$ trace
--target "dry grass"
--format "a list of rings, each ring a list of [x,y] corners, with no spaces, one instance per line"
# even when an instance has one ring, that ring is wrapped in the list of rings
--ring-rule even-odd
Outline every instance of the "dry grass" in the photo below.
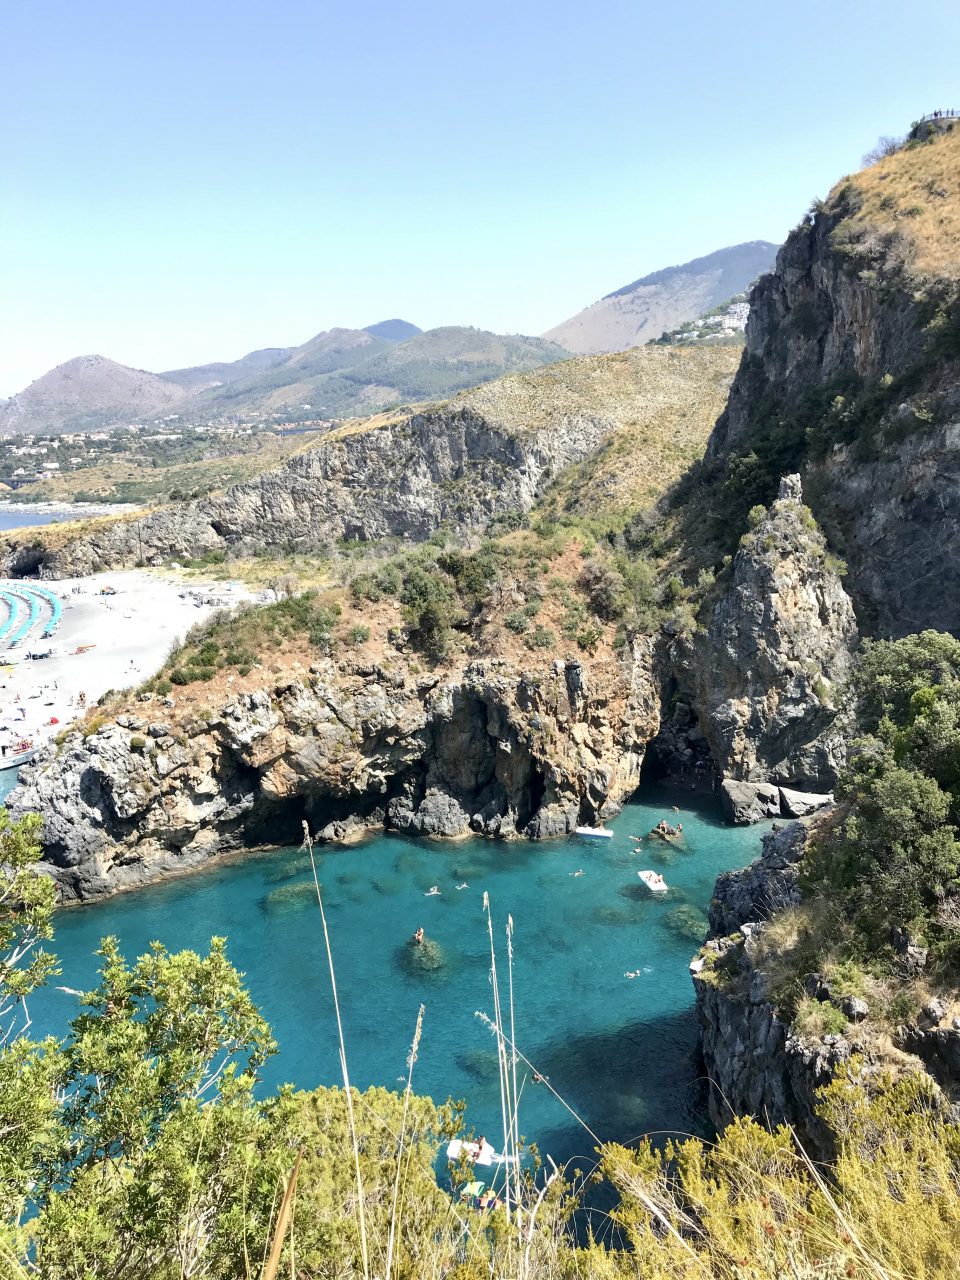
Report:
[[[960,279],[960,125],[928,143],[901,150],[839,184],[831,194],[831,201],[848,182],[862,198],[861,208],[849,221],[852,228],[866,235],[897,236],[907,245],[909,269],[917,275]]]
[[[600,514],[625,517],[654,505],[694,460],[700,457],[715,421],[723,409],[741,354],[739,348],[678,348],[648,347],[614,356],[590,357],[576,363],[597,365],[592,375],[605,394],[597,400],[618,415],[613,433],[592,458],[564,471],[538,505],[538,512],[594,517]],[[540,372],[549,373],[567,366],[554,366]]]

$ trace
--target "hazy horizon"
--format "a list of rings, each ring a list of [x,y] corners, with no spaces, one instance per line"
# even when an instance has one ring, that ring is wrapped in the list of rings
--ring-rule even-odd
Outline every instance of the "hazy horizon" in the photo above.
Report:
[[[157,13],[100,0],[78,7],[40,0],[0,15],[8,59],[0,92],[10,127],[3,220],[10,251],[0,271],[5,306],[0,324],[0,396],[15,394],[47,370],[77,355],[94,354],[155,371],[238,357],[262,346],[295,346],[321,330],[401,316],[425,329],[460,323],[504,333],[540,334],[610,291],[655,270],[749,240],[781,241],[811,202],[858,164],[880,134],[902,134],[923,111],[951,105],[960,14],[946,9],[935,23],[905,24],[893,3],[808,4],[803,25],[822,32],[815,78],[806,61],[789,56],[797,15],[739,1],[723,8],[691,2],[682,15],[605,0],[589,11],[571,3],[488,4],[481,19],[432,0],[400,8],[374,0],[361,10],[341,3],[169,2]]]

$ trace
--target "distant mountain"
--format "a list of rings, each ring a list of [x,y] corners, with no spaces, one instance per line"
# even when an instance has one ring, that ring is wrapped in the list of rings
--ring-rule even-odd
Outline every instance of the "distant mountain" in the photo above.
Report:
[[[162,372],[157,376],[191,392],[232,382],[270,368],[286,360],[296,348],[268,348],[254,351],[233,362],[216,362],[199,366]]]
[[[568,358],[569,352],[541,338],[497,335],[474,328],[451,326],[420,333],[405,341],[388,341],[365,330],[332,330],[317,336],[293,352],[285,362],[258,375],[203,394],[186,405],[184,412],[210,417],[219,412],[295,415],[301,414],[334,418],[362,416],[392,405],[444,397],[512,372],[523,371]]]
[[[157,375],[127,367],[98,355],[87,355],[70,360],[48,372],[0,406],[0,435],[18,432],[92,430],[118,420],[134,421],[141,416],[156,417],[175,410],[184,394],[181,388]]]
[[[393,342],[400,342],[418,335],[423,332],[419,327],[401,319],[390,319],[365,327],[364,331],[374,336]]]
[[[621,350],[640,345],[708,312],[749,287],[755,279],[773,268],[778,247],[766,241],[752,241],[723,249],[681,265],[659,270],[618,289],[569,319],[547,331],[543,336],[578,354],[594,354]]]
[[[447,327],[425,332],[403,320],[388,320],[363,329],[336,328],[319,333],[298,347],[261,349],[232,362],[218,362],[156,374],[130,369],[98,356],[82,357],[51,371],[13,399],[0,403],[0,432],[87,430],[177,412],[186,421],[200,422],[233,415],[297,420],[362,416],[400,403],[439,398],[513,372],[523,371],[568,358],[569,352],[541,338],[497,335],[468,327]]]

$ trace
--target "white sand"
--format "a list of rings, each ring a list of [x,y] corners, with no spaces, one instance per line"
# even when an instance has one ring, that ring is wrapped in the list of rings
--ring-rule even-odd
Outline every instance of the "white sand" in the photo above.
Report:
[[[220,608],[255,598],[247,589],[238,584],[184,582],[138,569],[42,583],[60,597],[64,608],[62,624],[54,639],[43,641],[37,632],[16,649],[0,652],[0,664],[12,663],[0,671],[0,742],[10,746],[18,737],[29,737],[37,746],[50,739],[79,715],[78,694],[85,693],[88,708],[108,689],[119,690],[140,684],[158,671],[173,643]],[[199,596],[221,598],[226,604],[198,606],[193,598],[180,598],[185,589]],[[28,660],[26,653],[51,648],[54,656],[40,660]],[[98,594],[105,585],[115,588],[117,594],[108,597]],[[75,654],[77,646],[94,645],[87,653]]]

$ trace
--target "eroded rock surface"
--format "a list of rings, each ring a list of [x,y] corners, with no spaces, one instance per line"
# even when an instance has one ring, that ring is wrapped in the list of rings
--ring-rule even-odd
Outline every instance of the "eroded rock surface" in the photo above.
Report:
[[[621,661],[595,671],[578,659],[558,660],[540,672],[523,672],[501,661],[475,661],[441,679],[417,677],[409,670],[322,661],[308,675],[243,693],[201,719],[165,711],[170,723],[153,722],[156,712],[145,706],[143,716],[125,714],[86,735],[75,729],[24,770],[10,801],[14,812],[39,811],[45,816],[46,863],[67,898],[95,897],[196,867],[217,854],[248,846],[296,843],[304,818],[322,838],[344,839],[378,826],[441,837],[474,834],[505,838],[553,836],[612,814],[637,785],[646,744],[656,731],[661,694],[652,677],[651,642],[637,642]]]
[[[422,542],[441,525],[460,534],[485,528],[497,514],[526,512],[558,470],[587,456],[618,424],[612,415],[574,414],[529,432],[491,422],[471,408],[454,403],[440,410],[409,415],[370,429],[339,431],[255,480],[233,486],[220,497],[168,507],[134,521],[118,521],[54,550],[39,549],[26,540],[6,557],[9,573],[35,572],[53,578],[87,574],[146,562],[191,559],[214,551],[247,554],[268,550],[320,550],[342,539],[374,540],[394,535]]]
[[[744,538],[734,560],[732,581],[718,601],[706,630],[694,639],[692,661],[697,719],[721,774],[735,781],[784,784],[821,791],[831,789],[845,752],[845,723],[841,715],[843,691],[850,674],[857,631],[852,604],[828,556],[825,542],[802,499],[799,476],[784,477],[778,498],[756,528]],[[767,806],[756,791],[752,802],[760,806],[760,815],[780,813],[779,800],[771,793]]]

